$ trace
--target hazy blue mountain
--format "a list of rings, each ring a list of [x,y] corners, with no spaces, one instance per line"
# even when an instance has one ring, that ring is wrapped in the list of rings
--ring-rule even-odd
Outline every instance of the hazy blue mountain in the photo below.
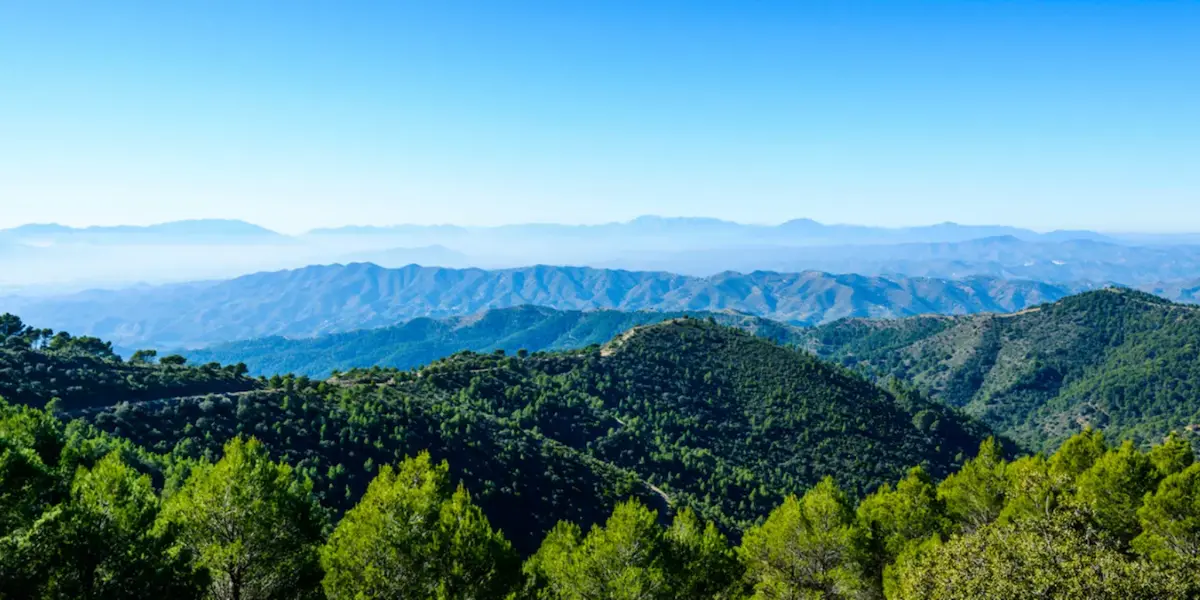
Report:
[[[839,245],[888,244],[918,242],[954,242],[994,236],[1012,236],[1028,240],[1060,241],[1070,239],[1110,239],[1102,234],[1086,231],[1040,233],[1018,227],[945,223],[919,227],[889,228],[857,225],[825,224],[809,219],[796,219],[777,225],[744,224],[712,218],[692,217],[666,217],[647,215],[629,221],[590,225],[570,225],[547,223],[516,224],[493,227],[474,227],[399,225],[390,227],[356,226],[312,230],[308,235],[316,237],[350,237],[362,235],[408,237],[416,239],[433,239],[439,236],[512,239],[525,240],[544,238],[584,240],[646,238],[649,242],[666,236],[670,242],[666,247],[684,242],[702,242],[706,246],[729,243],[768,243],[782,245]]]
[[[668,273],[543,266],[503,270],[457,269],[415,266],[393,269],[360,263],[259,273],[225,281],[159,286],[141,289],[89,292],[53,298],[0,298],[0,309],[21,314],[32,324],[108,338],[119,346],[198,347],[225,341],[280,335],[298,337],[393,325],[413,318],[471,315],[490,309],[530,304],[565,310],[737,311],[796,324],[816,324],[848,316],[891,317],[928,313],[963,314],[985,311],[1006,312],[1067,296],[1079,287],[981,277],[958,280],[828,274],[824,273],[728,272],[701,278]]]
[[[1010,235],[956,242],[929,242],[885,245],[780,247],[774,246],[727,248],[656,253],[635,253],[603,263],[604,267],[670,271],[691,274],[706,274],[723,270],[749,271],[753,270],[850,272],[868,275],[900,275],[914,277],[960,278],[978,276],[1036,280],[1061,283],[1079,281],[1110,282],[1136,286],[1179,279],[1191,279],[1200,274],[1200,246],[1133,246],[1083,239],[1050,242],[1025,240]]]
[[[418,264],[460,268],[511,269],[536,264],[572,265],[708,276],[725,271],[818,271],[913,277],[961,278],[979,275],[1066,283],[1079,280],[1137,285],[1200,278],[1200,244],[1187,245],[1188,235],[1127,237],[1082,230],[1040,233],[1018,227],[945,223],[919,227],[893,228],[823,223],[801,218],[777,225],[745,224],[711,218],[642,216],[629,221],[592,225],[533,223],[485,227],[402,225],[373,225],[318,229],[293,237],[237,220],[192,220],[154,225],[75,228],[52,224],[28,225],[0,231],[0,288],[106,286],[222,279],[255,272],[297,268],[314,264],[369,262],[391,267]]]
[[[1196,303],[1200,303],[1200,278],[1189,280],[1155,284],[1142,287],[1142,290],[1179,302]]]
[[[721,324],[732,326],[781,343],[790,343],[799,339],[800,329],[770,320],[736,313],[622,311],[608,310],[586,311],[561,311],[534,305],[491,310],[478,315],[440,319],[418,318],[397,326],[325,335],[313,338],[290,339],[278,336],[219,344],[208,348],[183,352],[194,363],[219,362],[223,364],[245,363],[253,376],[292,373],[324,378],[333,371],[376,366],[409,369],[466,350],[487,353],[502,349],[511,355],[523,349],[531,352],[582,348],[594,344],[601,344],[634,327],[684,317],[711,318]]]
[[[430,266],[453,267],[457,268],[471,266],[472,259],[465,254],[438,244],[428,246],[395,248],[377,250],[369,250],[356,252],[345,255],[339,262],[344,263],[367,262],[388,268],[397,268],[413,264],[418,264]]]
[[[261,242],[265,241],[278,242],[285,240],[286,236],[262,227],[239,220],[213,219],[197,219],[171,222],[146,226],[99,226],[76,228],[55,224],[30,224],[10,229],[0,230],[0,239],[30,245],[40,245],[66,243],[112,244],[178,244],[212,243],[216,241]]]
[[[527,236],[559,238],[634,238],[666,235],[684,239],[715,235],[719,239],[787,245],[847,245],[960,242],[989,237],[1010,236],[1029,241],[1050,242],[1085,240],[1113,243],[1156,245],[1200,244],[1200,233],[1104,233],[1087,230],[1057,230],[1044,232],[1004,225],[971,225],[948,222],[914,227],[883,227],[848,224],[827,224],[806,218],[793,219],[779,224],[748,224],[706,217],[669,217],[646,215],[628,221],[583,225],[544,223],[515,224],[490,227],[468,227],[452,225],[423,225],[405,224],[386,226],[373,225],[320,228],[308,232],[305,237],[322,238],[341,238],[361,236],[428,238],[521,238]]]

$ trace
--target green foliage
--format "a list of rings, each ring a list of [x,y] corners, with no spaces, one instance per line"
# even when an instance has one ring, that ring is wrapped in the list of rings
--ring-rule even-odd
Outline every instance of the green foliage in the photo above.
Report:
[[[48,331],[26,328],[22,323],[19,334],[10,335],[0,346],[0,395],[15,403],[41,407],[57,399],[56,410],[76,415],[87,409],[112,406],[122,402],[158,400],[181,396],[249,391],[258,387],[257,382],[244,377],[246,370],[230,367],[174,368],[146,363],[144,352],[137,361],[122,362],[107,343],[94,338],[74,337],[62,332],[50,337]],[[6,315],[8,329],[16,329],[17,317]]]
[[[283,375],[232,393],[122,403],[101,409],[47,411],[0,403],[0,597],[421,598],[656,599],[935,598],[1200,598],[1200,471],[1187,438],[1172,434],[1147,452],[1129,440],[1111,450],[1098,430],[1086,430],[1066,440],[1055,454],[1006,459],[999,442],[954,411],[930,403],[898,381],[884,391],[860,377],[789,349],[701,320],[685,319],[635,330],[607,345],[575,352],[526,355],[462,353],[415,371],[357,370],[323,381]],[[51,361],[86,360],[105,382],[127,369],[183,375],[224,372],[222,367],[149,366],[60,354],[12,319],[0,321],[10,334],[3,349]],[[844,492],[822,470],[851,480]],[[978,455],[962,463],[967,445],[979,447]],[[532,557],[519,568],[518,551]]]
[[[142,461],[133,448],[76,427],[64,428],[58,421],[41,411],[5,405],[0,399],[0,598],[198,598],[203,590],[204,573],[192,570],[189,555],[171,552],[173,531],[156,531],[153,526],[158,513],[158,499],[147,476],[136,471],[123,456]]]
[[[978,455],[965,463],[962,469],[946,478],[938,487],[938,498],[945,503],[947,513],[962,530],[969,533],[989,523],[998,517],[1003,509],[1007,484],[1005,475],[1006,465],[1001,455],[999,447],[994,439],[989,438],[980,446]]]
[[[680,513],[666,530],[658,524],[655,512],[636,502],[619,504],[603,527],[595,526],[585,537],[576,525],[564,522],[551,531],[538,552],[526,564],[530,596],[545,600],[586,600],[594,598],[621,600],[652,600],[719,599],[740,597],[740,569],[725,539],[711,523],[702,524],[690,510]]]
[[[1194,573],[1200,569],[1200,464],[1193,464],[1185,470],[1166,477],[1153,494],[1146,497],[1144,505],[1137,511],[1142,533],[1132,543],[1138,552],[1159,562],[1171,564]]]
[[[671,598],[672,594],[668,578],[666,543],[654,512],[634,502],[619,504],[603,527],[596,527],[584,537],[576,526],[563,524],[553,530],[537,554],[531,560],[527,570],[538,584],[537,598],[561,600],[584,600],[592,598],[610,598],[614,600],[645,600]]]
[[[674,518],[665,535],[667,550],[666,568],[671,578],[671,587],[676,599],[696,599],[731,600],[741,597],[742,587],[741,582],[743,570],[726,538],[712,522],[703,523],[691,509],[683,508]]]
[[[1066,514],[1051,518],[1025,522],[1021,525],[993,523],[970,535],[954,537],[946,543],[929,546],[918,558],[899,565],[896,585],[889,597],[895,600],[953,600],[983,598],[1002,600],[1025,600],[1034,598],[1106,600],[1190,598],[1197,588],[1188,586],[1187,575],[1173,573],[1159,566],[1130,559],[1086,524],[1071,520]]]
[[[1078,477],[1075,502],[1087,508],[1100,527],[1127,542],[1137,535],[1139,528],[1137,513],[1142,504],[1144,496],[1155,489],[1160,478],[1159,473],[1149,457],[1134,447],[1132,442],[1126,441],[1120,448],[1110,451],[1096,461],[1094,465]]]
[[[1073,436],[1064,442],[1049,461],[1049,469],[1056,475],[1072,480],[1092,467],[1108,450],[1108,446],[1101,431],[1089,428],[1080,433]]]
[[[828,477],[799,499],[789,496],[780,507],[773,511],[763,524],[747,531],[738,552],[746,568],[746,578],[754,588],[754,599],[860,598],[868,595],[870,587],[869,576],[864,571],[866,540],[854,521],[854,513],[846,495]]]
[[[481,511],[471,503],[465,489],[451,490],[447,464],[433,465],[427,452],[414,459],[406,459],[395,471],[389,466],[383,466],[358,505],[345,514],[322,551],[320,559],[325,570],[324,591],[329,599],[381,598],[416,599],[502,598],[518,585],[519,559],[507,541],[491,528]]]
[[[925,471],[918,467],[911,470],[908,475],[893,488],[890,484],[886,484],[862,501],[857,507],[857,524],[866,535],[868,552],[866,564],[870,572],[883,577],[884,581],[876,583],[886,588],[890,587],[890,575],[886,569],[901,555],[910,551],[930,538],[944,534],[951,526],[943,500],[938,497],[936,485]]]
[[[198,463],[181,488],[166,499],[160,519],[163,529],[178,528],[180,549],[195,554],[198,566],[208,570],[213,580],[208,594],[217,599],[280,599],[312,596],[320,577],[316,551],[323,538],[324,518],[311,493],[311,482],[295,475],[289,466],[272,462],[260,442],[235,439],[225,445],[223,458],[215,464]]]
[[[1160,477],[1166,477],[1183,471],[1192,465],[1195,461],[1195,450],[1190,440],[1172,431],[1162,443],[1152,448],[1147,455],[1157,470]]]
[[[1084,428],[1104,429],[1112,439],[1131,439],[1143,447],[1158,442],[1172,430],[1181,430],[1200,421],[1200,309],[1126,289],[1107,289],[1078,295],[1009,315],[974,315],[958,317],[917,317],[895,321],[841,321],[816,328],[808,334],[806,344],[822,355],[881,378],[896,377],[916,386],[920,391],[981,419],[1000,432],[1033,449],[1047,449]]]
[[[605,519],[617,502],[632,497],[664,513],[669,503],[689,507],[734,535],[766,515],[786,494],[798,494],[831,472],[857,496],[919,464],[934,477],[944,476],[986,436],[986,430],[969,420],[909,393],[893,394],[802,352],[699,319],[683,319],[638,329],[601,348],[518,357],[460,353],[416,371],[354,370],[322,382],[293,377],[272,377],[266,390],[161,403],[143,403],[86,414],[87,420],[108,433],[129,438],[154,451],[197,458],[218,456],[221,444],[238,435],[258,437],[277,459],[293,463],[314,480],[314,491],[325,505],[340,512],[352,507],[374,475],[360,464],[394,464],[423,450],[447,462],[488,517],[525,556],[536,551],[541,538],[562,519],[588,527]],[[913,426],[916,413],[932,414],[937,428]]]
[[[184,366],[187,362],[187,358],[178,354],[173,354],[162,357],[159,361],[159,364],[166,366]]]
[[[147,475],[141,475],[124,463],[117,452],[102,459],[91,470],[81,467],[75,476],[69,500],[48,512],[14,540],[13,554],[25,561],[25,568],[34,571],[39,595],[46,597],[79,598],[200,598],[206,580],[205,573],[193,571],[187,554],[168,551],[174,542],[171,530],[157,531],[153,527],[158,511],[158,500]]]

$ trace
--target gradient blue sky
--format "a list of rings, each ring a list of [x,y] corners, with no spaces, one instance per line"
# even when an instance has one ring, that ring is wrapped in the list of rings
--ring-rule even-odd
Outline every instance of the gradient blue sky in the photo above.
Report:
[[[805,216],[828,222],[905,225],[946,221],[1110,230],[1200,231],[1200,2],[655,2],[591,1],[233,2],[0,0],[0,227],[49,220],[75,225],[157,222],[198,217],[240,218],[289,232],[323,225],[413,223],[605,222],[646,214],[706,216],[767,223]]]

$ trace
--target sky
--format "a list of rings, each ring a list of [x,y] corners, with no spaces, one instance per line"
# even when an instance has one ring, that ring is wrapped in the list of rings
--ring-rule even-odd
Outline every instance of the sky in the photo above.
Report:
[[[290,233],[322,226],[399,223],[485,225],[524,222],[600,223],[643,215],[708,216],[761,224],[808,216],[820,221],[895,226],[944,222],[1126,231],[1200,231],[1200,2],[960,2],[508,1],[120,1],[0,0],[0,228],[41,221],[76,225],[146,224],[188,218],[238,218]]]

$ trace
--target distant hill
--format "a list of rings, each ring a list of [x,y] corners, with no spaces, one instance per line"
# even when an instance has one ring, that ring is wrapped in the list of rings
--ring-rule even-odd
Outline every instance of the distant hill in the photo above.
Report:
[[[609,237],[670,236],[673,242],[705,236],[714,236],[723,241],[736,240],[804,245],[880,244],[916,242],[955,242],[994,236],[1013,236],[1027,240],[1065,240],[1072,239],[1115,240],[1111,237],[1093,231],[1058,231],[1043,233],[1016,227],[996,225],[967,225],[948,222],[926,226],[893,228],[858,225],[824,224],[807,218],[795,219],[776,225],[747,224],[706,217],[670,217],[646,215],[624,222],[615,222],[591,225],[573,225],[549,223],[512,224],[493,227],[462,227],[447,225],[354,226],[316,229],[306,235],[317,237],[371,235],[383,236],[394,235],[417,236],[443,235],[458,236],[468,235],[519,238],[533,236],[545,236],[557,238],[594,238]]]
[[[238,220],[203,219],[146,226],[72,227],[55,224],[31,224],[0,231],[0,288],[67,288],[74,290],[145,283],[156,284],[229,278],[249,273],[300,268],[307,265],[368,262],[395,269],[410,264],[456,268],[508,269],[547,264],[675,273],[706,278],[727,271],[750,273],[757,271],[851,273],[870,276],[957,279],[978,276],[1041,281],[1081,289],[1075,282],[1103,285],[1113,283],[1138,287],[1194,280],[1200,273],[1200,238],[1188,234],[1131,236],[1074,229],[1041,233],[1018,227],[945,223],[919,227],[890,228],[822,223],[802,218],[776,225],[746,224],[710,218],[644,216],[626,222],[586,225],[531,223],[484,227],[404,225],[372,225],[317,229],[298,235],[286,235]]]
[[[809,332],[807,345],[819,354],[878,375],[894,376],[910,382],[931,396],[960,408],[1032,447],[1048,448],[1087,425],[1110,431],[1112,439],[1131,438],[1147,444],[1158,441],[1171,430],[1200,430],[1200,307],[1176,304],[1148,294],[1118,288],[1085,293],[1008,315],[929,316],[889,321],[850,319],[828,324]]]
[[[279,336],[220,344],[208,348],[183,352],[194,362],[245,363],[254,376],[292,373],[326,378],[332,371],[375,366],[408,369],[465,350],[487,353],[497,350],[509,352],[575,349],[605,342],[634,327],[683,317],[688,313],[602,310],[590,311],[560,311],[543,307],[522,306],[491,310],[479,315],[440,319],[418,318],[398,326],[326,335],[314,338],[288,339]],[[691,312],[692,317],[707,318],[784,343],[794,341],[799,335],[799,329],[780,323],[743,314]]]
[[[457,268],[465,267],[471,265],[471,258],[465,254],[439,244],[417,247],[402,247],[377,250],[367,250],[346,254],[337,262],[344,263],[367,262],[387,268],[398,268],[413,264]]]
[[[243,243],[254,241],[263,242],[267,241],[278,242],[287,239],[281,234],[243,221],[222,219],[199,219],[170,222],[146,226],[121,225],[117,226],[97,226],[77,228],[54,224],[31,224],[9,229],[0,230],[0,239],[28,245],[40,245],[66,243],[85,243],[114,245],[137,244],[186,244],[209,243],[221,240],[236,241]]]
[[[898,274],[911,277],[960,278],[979,276],[1032,280],[1068,284],[1079,281],[1110,282],[1133,286],[1153,285],[1159,282],[1195,278],[1200,271],[1200,246],[1137,246],[1087,239],[1056,239],[1048,234],[1032,240],[1007,235],[952,242],[928,242],[893,244],[799,246],[755,246],[658,252],[632,252],[626,257],[610,260],[599,266],[671,271],[692,274],[706,274],[721,270],[755,270],[798,271],[805,270],[887,276]]]
[[[250,275],[231,280],[127,290],[89,292],[56,298],[0,299],[0,310],[16,311],[38,325],[103,337],[123,347],[199,347],[226,341],[274,336],[301,337],[393,325],[415,318],[472,315],[486,310],[531,304],[563,310],[735,311],[797,324],[816,324],[850,316],[895,317],[928,313],[963,314],[986,311],[1009,312],[1063,297],[1076,290],[1067,286],[979,277],[959,280],[826,274],[822,273],[728,272],[705,278],[681,276],[668,273],[543,266],[504,270],[454,269],[411,266],[389,270],[369,263],[312,267]]]

